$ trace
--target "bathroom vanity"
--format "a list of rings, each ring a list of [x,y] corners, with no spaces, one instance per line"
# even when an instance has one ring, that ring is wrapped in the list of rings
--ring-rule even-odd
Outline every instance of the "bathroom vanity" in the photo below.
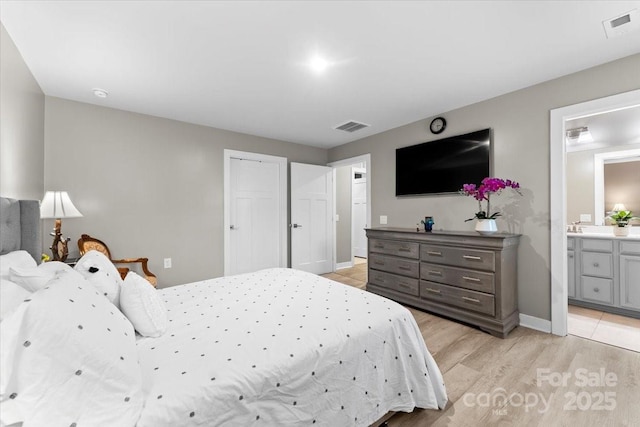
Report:
[[[592,233],[567,233],[568,261],[568,286],[569,304],[591,308],[632,317],[640,318],[640,235],[634,235],[627,237],[618,237],[606,234]]]

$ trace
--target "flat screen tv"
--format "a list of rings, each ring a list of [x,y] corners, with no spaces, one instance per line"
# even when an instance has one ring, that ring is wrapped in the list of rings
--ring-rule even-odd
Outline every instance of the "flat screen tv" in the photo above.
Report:
[[[416,145],[396,149],[396,196],[439,194],[454,193],[459,191],[465,183],[474,183],[479,184],[483,178],[490,176],[491,138],[491,128],[470,133],[427,142]]]

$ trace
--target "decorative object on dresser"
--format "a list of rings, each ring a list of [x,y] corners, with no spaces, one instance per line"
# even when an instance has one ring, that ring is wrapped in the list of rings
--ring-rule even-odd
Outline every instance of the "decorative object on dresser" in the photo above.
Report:
[[[40,206],[41,218],[55,218],[55,223],[54,230],[49,234],[55,237],[50,248],[52,252],[54,261],[65,261],[68,255],[68,242],[71,240],[62,236],[61,229],[61,218],[68,218],[83,217],[82,213],[75,207],[66,191],[47,191]]]
[[[624,210],[615,211],[608,217],[612,222],[614,226],[613,231],[616,236],[627,236],[629,233],[629,222],[637,217],[633,216],[631,211],[622,209]],[[620,204],[616,204],[614,209],[620,205],[624,208],[624,206]]]
[[[517,251],[520,235],[499,233],[484,237],[474,232],[449,232],[437,231],[426,233],[400,228],[375,228],[366,230],[368,241],[368,275],[367,290],[405,304],[477,326],[493,335],[504,338],[520,322],[517,302]]]
[[[475,229],[481,234],[491,234],[497,232],[497,226],[494,219],[502,215],[498,212],[491,213],[490,198],[492,194],[499,195],[504,188],[511,188],[521,195],[519,190],[520,186],[519,183],[508,179],[506,180],[499,178],[485,177],[479,186],[475,184],[464,184],[460,192],[465,195],[473,197],[478,201],[479,210],[475,214],[473,218],[469,218],[464,222],[477,220]],[[486,210],[483,209],[482,202],[486,201]]]
[[[568,295],[570,304],[637,318],[640,318],[640,239],[628,238],[580,236],[571,236],[567,238],[568,258]]]
[[[156,288],[157,282],[157,277],[149,271],[147,264],[148,264],[148,258],[113,259],[107,245],[102,241],[83,233],[78,241],[78,247],[81,255],[82,255],[91,250],[97,250],[103,254],[114,264],[134,264],[138,263],[140,264],[146,279]],[[117,267],[118,270],[123,281],[130,269],[126,267]]]
[[[421,223],[422,225],[423,223],[425,232],[431,232],[434,224],[434,221],[432,216],[425,216],[425,220],[421,220]]]

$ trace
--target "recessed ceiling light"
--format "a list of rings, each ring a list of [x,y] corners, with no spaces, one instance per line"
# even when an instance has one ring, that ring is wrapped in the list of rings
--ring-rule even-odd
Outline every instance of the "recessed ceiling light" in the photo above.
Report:
[[[97,97],[102,98],[106,98],[108,95],[108,91],[98,88],[94,88],[93,90],[92,88],[93,94]]]
[[[315,56],[310,60],[309,65],[311,69],[317,73],[321,73],[325,71],[329,65],[328,61],[323,58],[319,56]]]

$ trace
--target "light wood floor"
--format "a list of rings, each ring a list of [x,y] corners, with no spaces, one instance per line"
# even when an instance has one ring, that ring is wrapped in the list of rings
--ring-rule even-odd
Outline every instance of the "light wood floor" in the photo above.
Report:
[[[389,420],[390,427],[453,426],[545,426],[640,426],[640,353],[592,341],[575,336],[559,337],[518,326],[506,339],[500,339],[471,327],[414,309],[409,307],[419,326],[428,348],[442,371],[450,400],[444,410],[416,410],[410,414],[398,413]],[[366,263],[325,275],[331,279],[363,289],[366,283]],[[506,396],[507,401],[501,400],[499,396]]]

